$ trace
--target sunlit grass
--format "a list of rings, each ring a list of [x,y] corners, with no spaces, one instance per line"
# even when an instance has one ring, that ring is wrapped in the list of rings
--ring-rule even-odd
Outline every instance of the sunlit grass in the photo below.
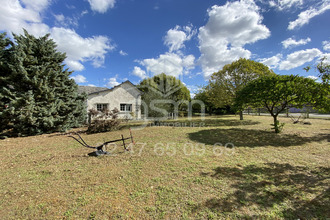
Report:
[[[246,116],[243,122],[233,115],[232,116],[208,117],[203,121],[199,118],[192,119],[198,126],[177,127],[173,126],[148,126],[143,129],[132,131],[136,142],[131,151],[125,152],[122,146],[107,146],[111,156],[93,157],[85,156],[92,150],[83,147],[72,139],[60,134],[54,134],[20,138],[11,138],[0,141],[0,215],[2,219],[52,219],[56,218],[75,219],[127,219],[132,218],[155,219],[163,218],[168,219],[189,218],[193,219],[244,218],[329,218],[330,153],[329,144],[330,120],[309,119],[312,125],[292,124],[291,119],[283,118],[279,120],[286,123],[283,133],[277,135],[271,131],[272,118],[268,117]],[[90,135],[82,133],[86,142],[93,146],[108,140],[121,138],[121,134],[129,136],[128,128],[117,131]],[[192,122],[181,118],[178,122],[182,124]]]

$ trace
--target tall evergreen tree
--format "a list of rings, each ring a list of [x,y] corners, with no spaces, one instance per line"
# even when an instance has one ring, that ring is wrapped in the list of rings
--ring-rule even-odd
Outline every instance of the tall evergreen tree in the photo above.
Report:
[[[49,34],[39,38],[37,38],[29,34],[24,29],[24,35],[13,35],[16,43],[12,46],[10,56],[6,57],[8,65],[6,68],[9,75],[1,72],[1,76],[5,74],[4,81],[4,86],[1,92],[0,98],[5,101],[3,110],[0,115],[0,120],[6,119],[9,120],[3,129],[13,129],[13,133],[19,135],[30,135],[60,131],[73,127],[79,126],[86,119],[85,96],[78,94],[78,87],[74,80],[69,78],[72,72],[64,68],[65,53],[58,52],[54,41],[49,38]]]
[[[7,87],[10,74],[8,63],[10,56],[11,50],[12,52],[11,47],[13,45],[12,41],[8,38],[6,37],[6,33],[1,33],[0,36],[0,123],[0,132],[5,129],[10,121],[8,117],[6,116],[5,111],[8,106],[9,99],[3,94],[5,94],[5,90]]]

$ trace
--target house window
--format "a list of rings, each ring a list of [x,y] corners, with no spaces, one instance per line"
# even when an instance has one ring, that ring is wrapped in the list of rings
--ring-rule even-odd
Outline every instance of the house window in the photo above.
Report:
[[[132,110],[132,104],[120,104],[120,111],[122,111],[131,112]]]
[[[97,104],[96,107],[97,107],[97,111],[101,111],[101,112],[107,109],[108,109],[108,104]]]

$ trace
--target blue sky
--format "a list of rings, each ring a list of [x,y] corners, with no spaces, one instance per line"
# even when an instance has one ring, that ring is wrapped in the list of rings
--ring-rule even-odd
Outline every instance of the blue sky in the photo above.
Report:
[[[317,77],[317,72],[313,69],[307,73],[302,68],[308,65],[314,65],[321,58],[325,56],[330,57],[330,0],[242,0],[238,1],[192,0],[74,0],[67,1],[60,0],[3,0],[0,5],[0,31],[9,33],[22,33],[23,28],[27,29],[30,33],[41,37],[49,32],[57,44],[60,51],[67,53],[66,65],[75,72],[71,75],[79,85],[88,85],[112,87],[128,79],[136,84],[144,78],[163,72],[180,78],[194,94],[197,90],[198,86],[205,85],[211,74],[219,70],[225,65],[242,57],[252,59],[270,66],[277,74],[297,74],[308,77]]]

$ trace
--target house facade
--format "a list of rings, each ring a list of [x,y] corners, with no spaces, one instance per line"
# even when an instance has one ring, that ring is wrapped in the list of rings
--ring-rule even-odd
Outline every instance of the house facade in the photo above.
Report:
[[[119,85],[114,87],[110,89],[106,88],[85,86],[79,86],[79,92],[83,92],[87,93],[88,97],[87,102],[87,111],[90,109],[95,109],[99,111],[106,109],[112,110],[116,107],[119,111],[118,116],[122,119],[126,118],[131,119],[141,119],[141,98],[142,92],[133,84],[129,81],[125,81]]]

